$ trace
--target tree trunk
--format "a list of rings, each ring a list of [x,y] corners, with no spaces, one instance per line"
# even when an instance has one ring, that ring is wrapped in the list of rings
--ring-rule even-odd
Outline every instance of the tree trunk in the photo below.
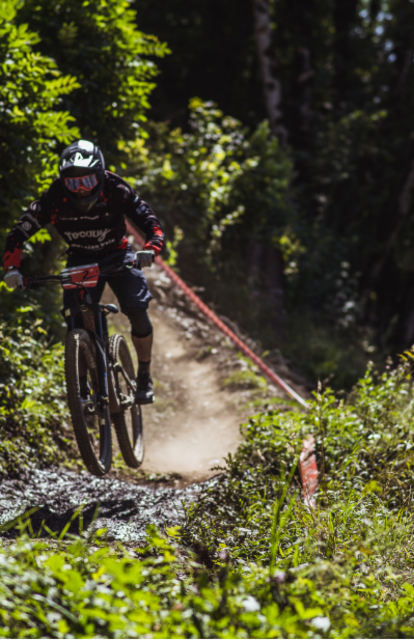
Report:
[[[299,47],[298,52],[302,57],[303,63],[302,70],[297,79],[298,84],[302,87],[302,102],[300,108],[300,128],[303,132],[308,130],[309,120],[311,113],[310,105],[311,103],[311,86],[310,82],[314,75],[314,71],[311,66],[310,59],[310,50],[305,47]]]
[[[281,144],[285,145],[287,141],[288,133],[286,129],[279,121],[282,115],[280,108],[282,96],[280,81],[276,77],[276,65],[271,52],[271,23],[268,0],[253,0],[254,24],[258,55],[260,63],[266,107],[268,115],[271,133],[280,140]]]

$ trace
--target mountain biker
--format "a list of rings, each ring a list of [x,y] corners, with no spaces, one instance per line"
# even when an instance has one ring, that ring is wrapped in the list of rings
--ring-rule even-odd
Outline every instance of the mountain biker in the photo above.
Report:
[[[5,282],[9,288],[23,288],[23,279],[19,270],[23,243],[48,223],[52,223],[68,245],[67,268],[97,263],[101,268],[136,258],[126,237],[125,215],[146,234],[146,243],[139,255],[140,268],[150,267],[154,258],[161,250],[164,237],[160,224],[151,209],[121,177],[105,169],[104,158],[100,149],[94,143],[84,140],[78,140],[67,147],[60,156],[59,176],[37,201],[32,202],[26,211],[7,236],[4,258]],[[148,404],[154,401],[153,385],[150,370],[153,330],[147,311],[151,297],[143,271],[134,267],[121,276],[100,276],[98,285],[90,290],[93,303],[99,302],[106,280],[118,299],[122,310],[130,319],[132,340],[136,350],[139,364],[137,378],[136,400],[138,404]],[[64,309],[77,308],[74,290],[64,290]],[[86,376],[80,376],[81,393],[87,394]],[[75,327],[83,327],[81,314],[75,317]]]

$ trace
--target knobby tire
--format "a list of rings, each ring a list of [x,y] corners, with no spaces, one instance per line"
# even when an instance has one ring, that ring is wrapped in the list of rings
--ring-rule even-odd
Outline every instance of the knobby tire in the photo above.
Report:
[[[125,463],[131,468],[138,468],[142,463],[144,456],[143,426],[141,408],[134,403],[131,408],[110,415],[114,425],[120,449]],[[119,363],[124,369],[131,381],[135,379],[135,373],[132,358],[127,344],[125,338],[121,335],[115,335],[110,338],[109,347],[110,358],[114,366],[115,390],[118,395],[125,392],[128,396],[131,392],[121,372],[116,370],[116,363]]]
[[[88,470],[94,475],[100,477],[106,474],[111,466],[112,456],[111,427],[109,406],[102,410],[95,404],[95,412],[85,414],[85,403],[81,396],[79,381],[79,359],[86,361],[88,382],[92,393],[91,397],[97,399],[98,383],[98,372],[93,341],[87,332],[82,329],[74,329],[67,334],[65,348],[65,366],[68,402],[77,443],[82,458]],[[96,439],[95,450],[92,441]]]

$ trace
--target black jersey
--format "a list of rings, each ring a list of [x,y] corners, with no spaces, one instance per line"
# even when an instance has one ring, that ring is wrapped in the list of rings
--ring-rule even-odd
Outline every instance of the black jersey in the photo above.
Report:
[[[68,199],[60,179],[56,179],[40,198],[32,203],[7,236],[4,258],[4,268],[20,266],[22,246],[31,236],[48,223],[52,223],[73,251],[89,258],[94,256],[101,257],[116,249],[127,248],[125,215],[146,235],[145,249],[152,249],[157,256],[162,247],[164,236],[159,222],[151,209],[125,181],[117,175],[107,171],[102,192],[95,205],[87,212],[82,212]]]

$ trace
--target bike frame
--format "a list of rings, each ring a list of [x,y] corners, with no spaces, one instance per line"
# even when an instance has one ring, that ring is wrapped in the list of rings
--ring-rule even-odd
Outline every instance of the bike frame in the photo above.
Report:
[[[115,365],[110,360],[107,353],[108,341],[108,329],[106,316],[110,312],[118,312],[116,305],[102,305],[98,303],[92,303],[88,288],[80,281],[76,286],[76,299],[78,307],[63,310],[64,316],[67,322],[69,331],[75,329],[75,316],[81,311],[84,327],[93,336],[96,347],[96,356],[98,372],[98,403],[102,411],[110,404],[110,413],[118,413],[132,406],[134,402],[134,393],[129,396],[120,398],[116,389],[114,373]],[[64,277],[61,275],[37,276],[24,279],[23,284],[29,288],[34,288],[51,283],[63,283]],[[121,274],[123,270],[132,268],[136,264],[132,262],[126,264],[122,263],[117,267],[111,267],[101,271],[102,275],[109,273],[113,275]],[[133,384],[121,365],[117,362],[117,370],[121,373],[129,389],[133,392]]]
[[[80,285],[76,291],[77,300],[82,316],[85,328],[88,332],[93,334],[96,346],[96,354],[98,373],[98,382],[99,386],[98,397],[98,403],[103,411],[109,403],[109,397],[107,367],[106,346],[108,338],[108,333],[106,317],[103,311],[102,305],[98,303],[92,303],[88,289]],[[68,321],[69,330],[74,329],[74,318],[72,313],[72,309],[70,309],[71,314]]]

